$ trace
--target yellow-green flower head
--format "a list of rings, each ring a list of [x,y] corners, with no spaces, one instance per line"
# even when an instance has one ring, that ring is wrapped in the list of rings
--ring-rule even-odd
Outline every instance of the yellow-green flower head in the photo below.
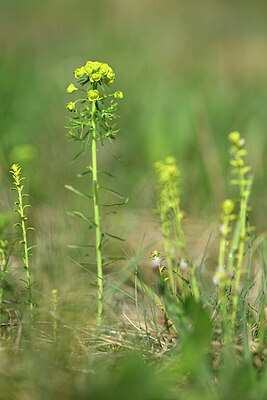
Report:
[[[66,104],[66,108],[70,111],[71,111],[71,112],[75,110],[75,103],[74,102],[70,102]]]
[[[99,72],[97,72],[93,73],[90,77],[90,81],[92,82],[96,82],[100,81],[100,80],[102,76]]]
[[[89,90],[88,93],[88,100],[93,101],[95,101],[100,99],[100,95],[98,91],[99,90]]]
[[[222,203],[221,207],[225,216],[226,216],[230,215],[233,211],[235,207],[234,203],[231,199],[227,199]]]
[[[93,64],[91,64],[93,68],[93,71],[96,72],[98,71],[102,64],[101,62],[95,61],[93,62],[91,63]]]
[[[99,72],[102,73],[100,74],[104,76],[107,75],[107,74],[111,69],[107,63],[102,63],[101,68],[100,66]]]
[[[77,88],[76,88],[74,84],[71,83],[67,88],[67,93],[71,94],[75,91],[79,89]]]
[[[240,137],[240,133],[236,131],[235,132],[231,132],[228,137],[230,142],[233,144],[238,146],[239,145]]]
[[[166,165],[166,172],[169,174],[170,178],[177,178],[179,175],[179,171],[176,165]]]
[[[121,91],[117,91],[114,93],[114,97],[118,99],[119,99],[123,98],[123,92]]]
[[[94,70],[93,63],[92,61],[87,61],[87,62],[84,67],[85,72],[87,75],[91,75],[92,74]]]
[[[115,76],[115,75],[114,71],[110,68],[106,75],[106,82],[110,84],[114,82]]]
[[[165,163],[168,165],[174,165],[176,164],[176,160],[175,157],[169,156],[165,159]]]
[[[83,66],[79,68],[77,68],[74,72],[74,76],[78,79],[82,78],[85,73],[84,67]]]
[[[163,165],[162,161],[156,161],[154,164],[154,169],[157,170],[155,171],[159,173],[162,169]]]
[[[10,171],[14,176],[19,177],[21,172],[21,167],[17,164],[13,164],[10,169]]]

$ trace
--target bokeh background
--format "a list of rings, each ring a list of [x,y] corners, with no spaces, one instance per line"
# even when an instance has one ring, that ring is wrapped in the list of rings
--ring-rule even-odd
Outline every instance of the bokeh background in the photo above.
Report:
[[[28,180],[28,189],[31,199],[40,258],[49,272],[56,275],[66,254],[65,245],[76,241],[75,235],[86,235],[73,228],[71,218],[66,215],[67,210],[85,208],[75,196],[64,188],[65,183],[83,189],[89,184],[76,178],[88,163],[85,155],[71,165],[70,161],[79,148],[67,140],[65,126],[67,122],[65,105],[69,98],[65,88],[73,81],[73,70],[90,59],[108,62],[116,72],[115,89],[123,91],[125,96],[120,103],[120,133],[111,150],[124,161],[119,163],[103,151],[100,162],[101,167],[116,174],[112,186],[130,198],[129,203],[125,209],[120,233],[133,233],[137,228],[135,220],[142,215],[152,215],[156,204],[153,162],[169,155],[176,156],[181,173],[182,206],[191,220],[212,221],[218,217],[220,202],[234,192],[228,184],[229,171],[227,134],[238,129],[246,139],[250,161],[255,169],[255,181],[251,201],[253,208],[253,222],[261,233],[264,229],[264,217],[266,213],[266,176],[265,159],[266,155],[267,97],[267,1],[183,0],[134,0],[74,0],[1,0],[0,27],[1,56],[0,61],[0,173],[1,184],[0,213],[12,208],[13,198],[9,191],[10,183],[8,171],[11,163],[19,161]]]

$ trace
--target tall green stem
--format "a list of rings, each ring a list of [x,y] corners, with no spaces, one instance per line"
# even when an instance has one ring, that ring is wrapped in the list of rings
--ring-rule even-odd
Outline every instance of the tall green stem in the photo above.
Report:
[[[92,106],[92,180],[93,190],[94,212],[94,217],[96,237],[96,253],[97,263],[98,285],[98,307],[97,324],[101,325],[102,320],[103,308],[103,275],[102,266],[101,243],[100,218],[99,217],[98,191],[97,163],[97,150],[96,146],[97,142],[96,127],[96,105],[94,100]]]

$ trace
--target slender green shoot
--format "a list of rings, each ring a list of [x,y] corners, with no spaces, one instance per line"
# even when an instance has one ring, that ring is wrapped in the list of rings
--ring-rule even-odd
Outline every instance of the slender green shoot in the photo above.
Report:
[[[4,287],[5,275],[6,275],[8,271],[7,269],[8,257],[7,258],[8,241],[6,240],[0,240],[0,268],[1,266],[0,273],[0,312],[2,312],[2,307],[3,295]]]
[[[29,195],[23,193],[23,187],[22,182],[25,178],[21,176],[21,167],[14,163],[11,167],[10,172],[12,176],[14,181],[14,186],[10,189],[16,191],[18,196],[18,200],[14,203],[17,207],[16,211],[19,215],[19,221],[13,227],[19,227],[21,230],[22,239],[20,243],[23,247],[23,257],[24,268],[26,272],[26,280],[22,280],[26,283],[26,287],[28,292],[28,302],[30,306],[32,312],[33,308],[32,285],[31,278],[32,271],[31,270],[29,261],[30,255],[30,250],[37,246],[29,246],[28,241],[27,234],[29,230],[35,230],[31,227],[27,227],[26,223],[28,219],[25,213],[25,209],[31,206],[28,204],[24,205],[23,198]]]
[[[234,329],[236,320],[238,301],[238,292],[242,270],[244,253],[245,249],[245,244],[247,240],[247,236],[251,229],[251,227],[247,228],[247,221],[248,201],[251,193],[252,177],[246,177],[247,173],[251,171],[251,167],[245,165],[244,156],[248,153],[243,147],[245,143],[245,139],[241,138],[239,132],[233,132],[229,134],[229,139],[232,144],[232,146],[230,150],[231,158],[230,162],[233,168],[232,173],[238,177],[230,181],[230,183],[239,187],[240,198],[239,201],[240,207],[238,224],[239,236],[238,246],[236,252],[231,252],[232,256],[235,254],[237,260],[235,268],[235,274],[233,286],[232,312],[231,323],[232,332],[234,333]],[[230,257],[230,263],[232,263],[232,259]]]
[[[199,301],[199,291],[195,273],[195,269],[192,260],[187,251],[185,237],[182,226],[182,221],[184,214],[180,207],[180,197],[178,191],[177,182],[180,174],[175,157],[167,157],[164,162],[158,160],[154,165],[158,178],[158,185],[159,189],[158,198],[158,211],[161,222],[161,228],[164,240],[165,254],[167,265],[167,269],[170,289],[173,294],[179,293],[185,295],[186,288],[183,279],[177,279],[185,274],[190,276],[190,280],[192,292],[196,300]]]

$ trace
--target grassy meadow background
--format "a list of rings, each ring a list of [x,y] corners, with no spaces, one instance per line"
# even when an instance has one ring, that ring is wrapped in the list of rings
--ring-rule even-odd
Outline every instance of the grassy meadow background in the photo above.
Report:
[[[33,259],[35,284],[34,293],[41,307],[47,307],[51,290],[57,287],[60,299],[59,314],[73,323],[91,323],[94,317],[91,311],[95,310],[94,295],[87,290],[92,279],[67,259],[68,254],[81,261],[84,256],[66,247],[70,244],[85,243],[88,238],[87,226],[67,215],[67,211],[82,210],[88,213],[87,204],[65,189],[64,185],[72,185],[88,192],[91,184],[86,178],[78,179],[77,174],[83,171],[88,163],[86,155],[71,163],[72,158],[79,149],[78,145],[67,140],[65,126],[67,122],[65,105],[70,99],[65,90],[73,80],[73,70],[88,60],[106,61],[116,72],[114,89],[123,91],[125,97],[119,103],[119,134],[114,144],[108,148],[123,161],[116,161],[104,149],[100,157],[100,168],[109,171],[117,177],[109,185],[129,197],[129,202],[118,215],[108,221],[110,230],[126,238],[122,246],[131,256],[138,251],[145,233],[142,264],[149,264],[150,250],[161,246],[161,239],[154,210],[156,206],[156,195],[153,163],[170,155],[176,157],[181,171],[182,208],[186,211],[186,232],[194,257],[201,257],[211,231],[216,239],[220,203],[234,192],[229,185],[228,132],[239,130],[246,140],[250,163],[254,166],[254,184],[251,198],[252,212],[252,224],[257,226],[257,235],[262,235],[265,229],[266,202],[267,98],[267,5],[266,1],[174,0],[163,1],[91,0],[0,0],[0,183],[1,187],[0,213],[8,213],[11,227],[15,220],[12,214],[14,197],[9,189],[12,183],[9,171],[11,163],[20,163],[27,180],[27,188],[33,208],[29,212],[31,224],[37,229],[29,240],[38,245]],[[41,398],[47,389],[47,381],[54,375],[54,381],[49,398],[64,398],[64,386],[66,398],[88,398],[84,388],[96,383],[79,376],[76,368],[69,383],[67,372],[58,375],[56,363],[78,366],[84,355],[74,350],[67,355],[59,348],[52,354],[43,352],[40,359],[35,349],[28,348],[29,359],[23,355],[20,364],[9,371],[7,358],[2,365],[5,372],[1,385],[5,385],[11,399]],[[115,399],[137,383],[131,381],[134,368],[141,368],[139,359],[132,358],[125,368],[118,369],[114,384],[111,371],[104,372],[106,385],[112,388]],[[175,398],[161,386],[159,390],[154,386],[155,378],[145,369],[142,376],[147,376],[147,386],[141,394],[133,391],[133,398],[141,397],[154,399]],[[10,268],[10,284],[12,294],[23,293],[23,287],[15,287],[13,278],[20,278],[19,263],[14,255],[14,268]],[[99,381],[91,393],[92,398],[106,398],[107,394]],[[37,380],[44,364],[46,371],[38,383],[29,389],[20,381]],[[115,299],[118,303],[118,315],[110,313],[109,318],[113,323],[118,322],[122,299],[115,294]],[[96,361],[91,359],[81,363],[80,369],[90,370]],[[45,340],[47,327],[41,325],[39,337]],[[110,248],[114,255],[121,255],[120,245],[113,248],[111,243]],[[109,266],[106,272],[117,274],[118,267]],[[16,393],[12,391],[13,377],[18,384]],[[220,394],[227,399],[228,393],[225,387]],[[67,333],[61,345],[70,340]],[[14,238],[11,228],[6,235]],[[35,370],[35,360],[40,367]]]

